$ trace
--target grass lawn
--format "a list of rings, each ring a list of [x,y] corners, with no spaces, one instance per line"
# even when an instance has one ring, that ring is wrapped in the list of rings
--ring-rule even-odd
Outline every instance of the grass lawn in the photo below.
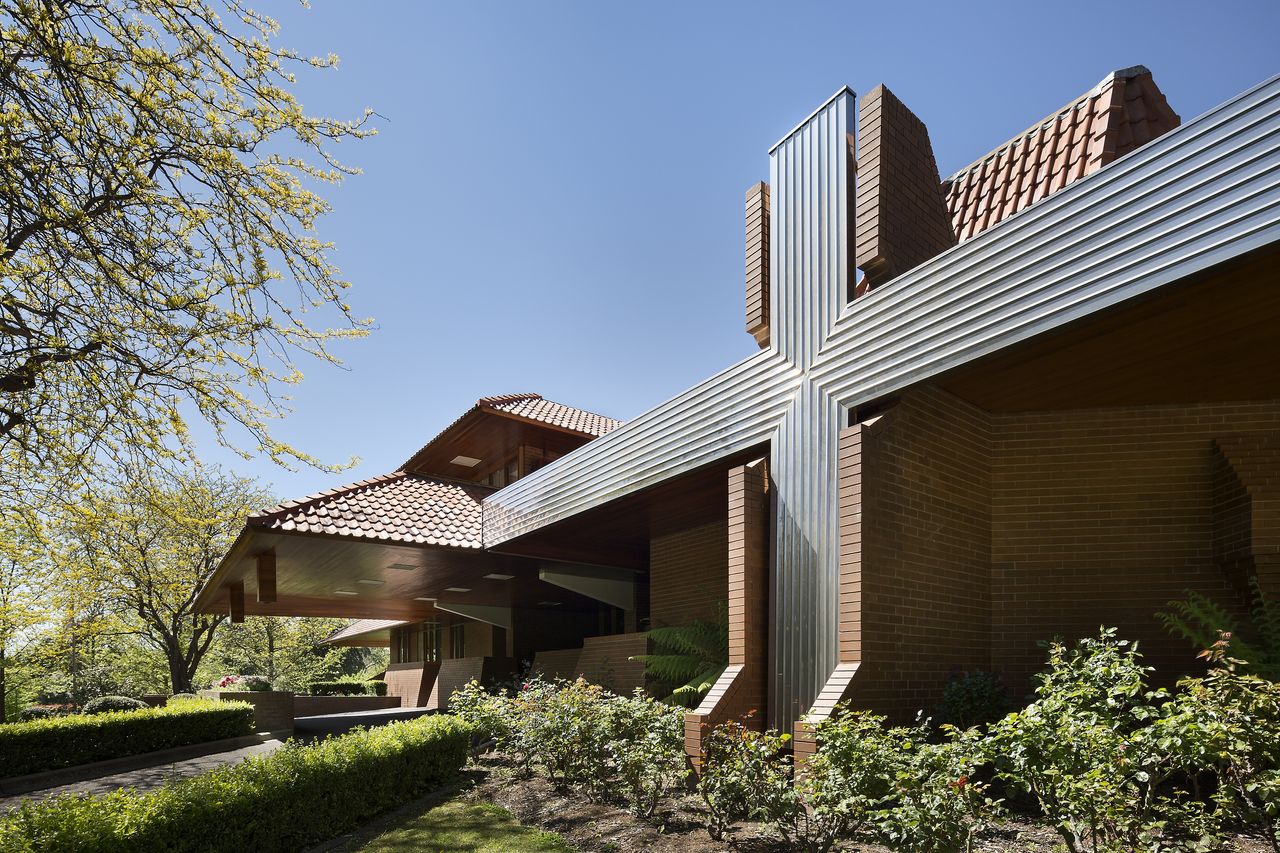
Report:
[[[471,853],[569,853],[573,850],[556,834],[521,826],[507,811],[491,803],[473,802],[460,798],[447,801],[408,816],[394,827],[359,846],[343,848],[364,853],[399,853],[403,851],[467,851]]]

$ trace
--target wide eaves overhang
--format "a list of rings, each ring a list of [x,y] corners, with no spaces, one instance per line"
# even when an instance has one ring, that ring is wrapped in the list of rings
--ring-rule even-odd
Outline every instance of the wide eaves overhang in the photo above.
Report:
[[[283,616],[314,616],[419,621],[451,606],[518,607],[550,602],[565,609],[586,609],[594,606],[586,599],[539,580],[536,562],[484,552],[481,542],[481,500],[493,490],[486,487],[398,471],[294,501],[251,516],[236,543],[198,595],[194,608],[199,612]]]
[[[891,283],[846,305],[813,360],[803,368],[773,345],[484,500],[483,542],[491,548],[771,439],[799,394],[817,394],[849,409],[876,400],[1280,241],[1280,77],[1274,77],[903,275]]]

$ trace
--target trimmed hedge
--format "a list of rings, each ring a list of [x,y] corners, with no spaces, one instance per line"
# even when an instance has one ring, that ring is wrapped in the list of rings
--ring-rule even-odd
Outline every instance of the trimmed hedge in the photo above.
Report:
[[[149,707],[145,701],[129,697],[114,695],[106,695],[89,700],[82,708],[82,713],[91,715],[115,711],[122,711],[141,710]]]
[[[148,850],[245,852],[296,851],[346,832],[387,810],[424,794],[456,775],[465,763],[471,736],[470,727],[453,716],[434,716],[394,723],[304,745],[292,741],[277,751],[140,794],[122,789],[98,796],[64,796],[28,803],[0,819],[0,849],[9,853],[52,851],[111,853]]]
[[[0,726],[0,778],[17,776],[192,744],[251,734],[253,730],[253,708],[248,703],[201,700],[182,700],[160,708],[69,715],[21,722]]]
[[[378,695],[386,695],[386,682],[378,681],[323,681],[308,683],[309,695],[316,696]]]

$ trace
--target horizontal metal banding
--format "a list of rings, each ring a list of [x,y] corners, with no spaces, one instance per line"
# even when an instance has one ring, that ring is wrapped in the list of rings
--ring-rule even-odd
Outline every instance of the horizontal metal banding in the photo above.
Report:
[[[1280,239],[1280,78],[1273,79],[1070,186],[976,238],[949,251],[848,306],[809,374],[847,406],[858,405]]]
[[[666,480],[767,440],[785,409],[800,378],[799,371],[775,353],[767,349],[747,359],[489,497],[485,502],[484,541],[488,548],[583,511]]]

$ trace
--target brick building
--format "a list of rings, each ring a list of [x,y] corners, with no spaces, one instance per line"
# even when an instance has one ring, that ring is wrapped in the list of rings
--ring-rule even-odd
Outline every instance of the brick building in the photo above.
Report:
[[[689,750],[696,751],[700,725],[760,708],[771,725],[797,729],[797,751],[809,750],[805,724],[844,699],[902,717],[931,706],[955,673],[992,668],[1020,691],[1041,658],[1036,641],[1116,625],[1168,677],[1194,664],[1189,649],[1163,632],[1154,614],[1190,588],[1241,608],[1250,577],[1280,596],[1280,77],[1265,82],[1184,124],[1142,66],[1111,73],[1095,87],[949,178],[940,180],[925,124],[882,85],[860,100],[843,88],[770,150],[770,180],[746,191],[746,325],[761,351],[625,424],[527,395],[485,399],[393,473],[258,514],[198,599],[209,612],[352,616],[361,620],[333,641],[391,645],[393,690],[408,704],[438,704],[466,677],[499,675],[529,661],[558,674],[582,673],[623,690],[643,679],[628,657],[646,648],[645,628],[711,616],[728,602],[731,665],[687,724]]]

